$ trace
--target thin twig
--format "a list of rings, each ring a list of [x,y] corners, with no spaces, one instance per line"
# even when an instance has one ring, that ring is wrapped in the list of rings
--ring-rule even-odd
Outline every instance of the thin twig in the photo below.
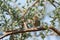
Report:
[[[37,0],[29,7],[28,8],[26,11],[26,13],[25,11],[23,16],[27,14],[27,13],[31,8],[32,7],[37,3],[40,1],[38,0]]]

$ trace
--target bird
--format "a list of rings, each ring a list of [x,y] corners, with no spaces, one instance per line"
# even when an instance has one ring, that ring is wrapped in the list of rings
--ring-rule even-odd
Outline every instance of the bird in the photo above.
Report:
[[[35,28],[36,27],[40,26],[40,21],[38,17],[39,16],[34,16],[33,18],[34,22],[33,24]]]

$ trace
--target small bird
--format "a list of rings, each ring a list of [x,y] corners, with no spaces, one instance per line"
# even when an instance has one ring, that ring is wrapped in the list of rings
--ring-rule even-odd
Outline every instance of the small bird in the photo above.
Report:
[[[33,22],[34,27],[40,26],[40,21],[38,17],[39,16],[34,16],[33,18],[34,22],[34,24]]]

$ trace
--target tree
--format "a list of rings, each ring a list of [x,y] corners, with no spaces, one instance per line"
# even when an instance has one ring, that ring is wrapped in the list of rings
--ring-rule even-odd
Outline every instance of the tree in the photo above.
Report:
[[[15,3],[19,0],[15,0],[13,1],[13,0],[0,0],[0,21],[1,23],[0,24],[1,29],[0,29],[1,31],[4,31],[4,35],[0,37],[1,40],[3,38],[9,35],[12,35],[10,36],[10,40],[25,40],[26,38],[28,38],[28,37],[32,37],[31,32],[34,32],[34,36],[41,36],[41,38],[43,38],[44,39],[48,35],[49,31],[51,33],[51,31],[53,32],[54,31],[54,33],[50,34],[51,35],[55,34],[55,35],[57,34],[57,35],[60,35],[60,32],[59,29],[56,28],[57,23],[60,24],[60,21],[59,20],[60,20],[60,11],[59,10],[60,10],[60,7],[59,6],[60,6],[60,4],[59,4],[60,3],[54,0],[26,0],[26,2],[24,6],[19,6],[19,5],[23,5],[21,3],[18,3],[18,4]],[[50,3],[55,9],[54,10],[53,9],[51,9],[52,11],[49,12],[47,13],[46,12],[47,9],[49,8],[49,5],[47,6],[48,8],[46,9],[46,5]],[[50,20],[50,23],[52,23],[50,25],[47,22],[43,22],[45,17],[48,15],[49,18],[51,18],[52,20]],[[38,32],[39,34],[37,35],[37,32],[34,31],[40,31],[40,32]],[[59,28],[60,25],[57,26]],[[51,14],[53,14],[52,16]],[[38,19],[37,21],[36,19]],[[53,13],[50,13],[53,12]],[[57,20],[57,23],[56,23]],[[54,3],[56,3],[54,4]],[[58,4],[56,5],[56,4]],[[14,5],[12,6],[12,5]],[[39,25],[39,24],[41,24]],[[43,30],[41,31],[41,30]],[[55,34],[55,33],[57,33]],[[33,3],[32,3],[33,2]],[[21,7],[21,8],[20,8]],[[40,7],[41,7],[41,8]],[[53,30],[53,31],[52,31]],[[45,32],[45,33],[44,33]]]

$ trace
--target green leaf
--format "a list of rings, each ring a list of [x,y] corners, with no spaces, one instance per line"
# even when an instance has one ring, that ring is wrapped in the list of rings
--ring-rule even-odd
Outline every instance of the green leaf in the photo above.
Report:
[[[41,32],[40,31],[40,35],[43,40],[45,37],[45,35]]]
[[[1,5],[1,4],[4,2],[0,0],[0,7]]]

